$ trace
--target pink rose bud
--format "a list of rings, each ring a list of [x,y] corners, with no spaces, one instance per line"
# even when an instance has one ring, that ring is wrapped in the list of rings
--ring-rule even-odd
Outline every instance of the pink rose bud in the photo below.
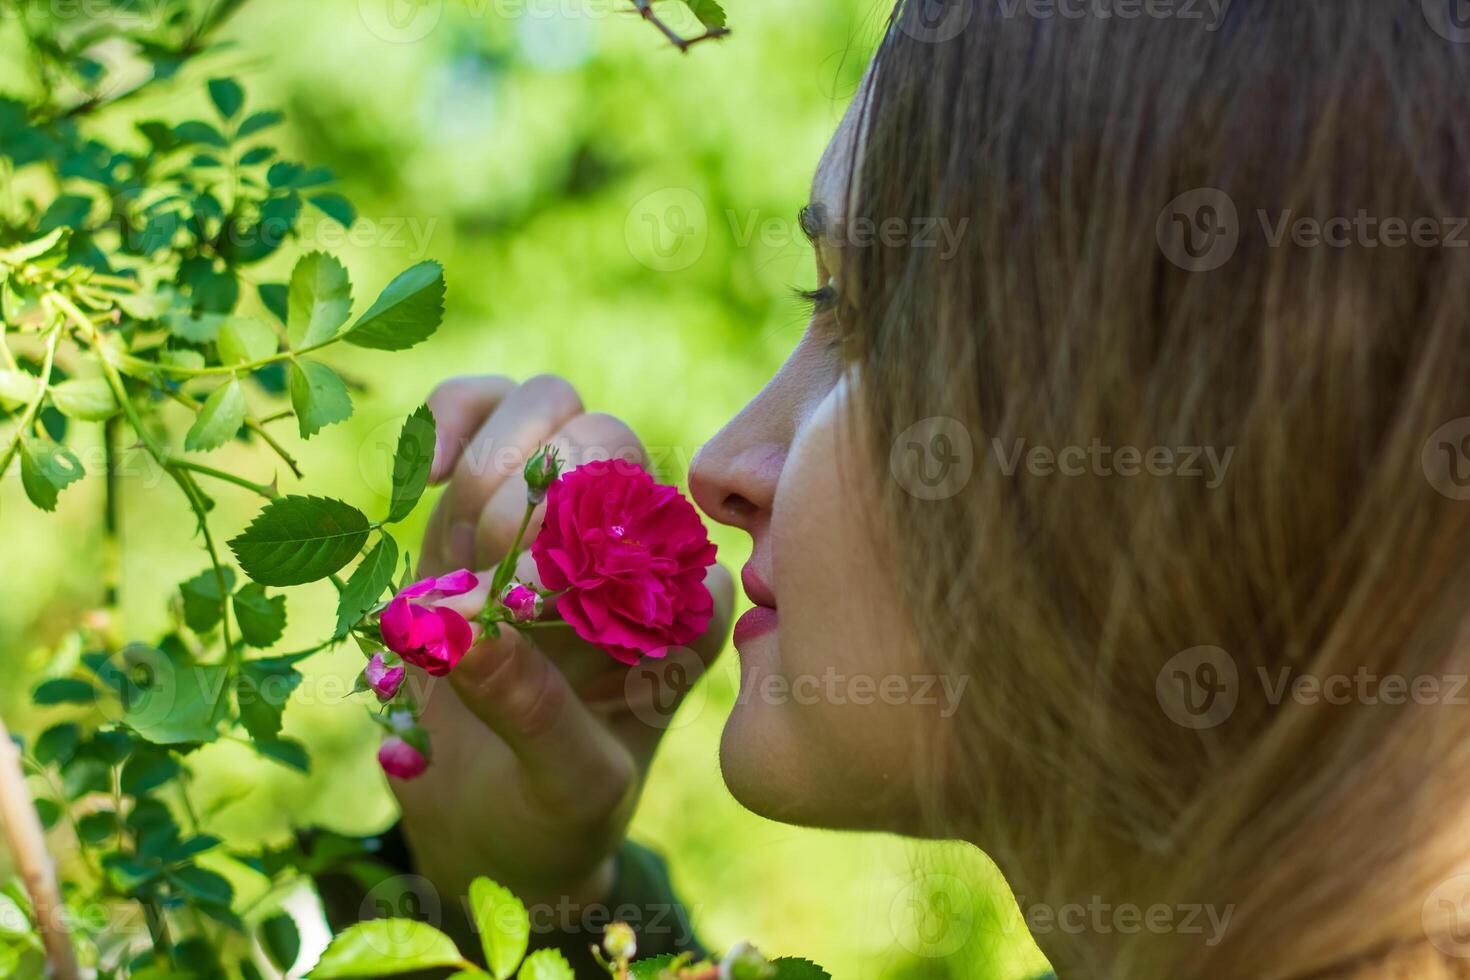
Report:
[[[364,670],[362,675],[367,687],[372,690],[381,702],[387,703],[395,697],[403,682],[406,674],[406,667],[401,663],[390,667],[380,651],[374,655]]]
[[[380,614],[379,625],[384,644],[407,662],[423,669],[433,676],[445,676],[458,663],[477,638],[478,627],[458,612],[438,603],[470,592],[480,585],[478,577],[467,570],[462,569],[447,575],[422,580],[400,591]]]
[[[382,743],[378,753],[379,764],[389,776],[405,781],[414,779],[423,774],[428,767],[428,760],[421,752],[399,736],[391,736]]]
[[[543,598],[534,590],[522,584],[516,583],[507,588],[501,598],[502,603],[514,622],[528,622],[536,619],[542,614]]]

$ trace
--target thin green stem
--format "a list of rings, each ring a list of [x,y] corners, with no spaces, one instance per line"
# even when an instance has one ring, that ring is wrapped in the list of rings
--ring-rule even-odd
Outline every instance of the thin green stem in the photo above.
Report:
[[[487,602],[497,602],[501,593],[508,584],[513,576],[515,565],[521,554],[521,545],[537,505],[528,501],[521,521],[511,546],[496,568]]]
[[[36,394],[17,420],[17,424],[4,454],[0,459],[0,477],[3,477],[13,459],[18,452],[25,433],[31,426],[49,389],[56,351],[64,332],[58,324],[52,327],[52,333],[46,348]]]
[[[143,377],[158,373],[182,377],[199,377],[244,374],[281,361],[292,360],[299,356],[325,348],[341,340],[343,335],[339,334],[322,342],[293,350],[285,350],[258,360],[234,365],[215,365],[196,368],[148,361],[125,354],[117,355],[118,366],[131,374]]]
[[[264,423],[282,416],[279,414],[260,420],[247,416],[244,423],[247,428],[261,437],[266,443],[289,468],[298,479],[303,478],[303,473],[296,461],[278,440],[264,428]],[[154,386],[156,390],[196,411],[201,407],[198,401],[183,392],[173,388]],[[284,414],[289,417],[290,412]]]

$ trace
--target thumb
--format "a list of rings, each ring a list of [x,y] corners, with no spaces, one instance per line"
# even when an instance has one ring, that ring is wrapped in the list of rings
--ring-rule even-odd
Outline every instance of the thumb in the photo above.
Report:
[[[592,715],[572,690],[564,675],[538,647],[519,632],[502,624],[499,638],[487,636],[469,650],[449,676],[459,699],[512,750],[524,767],[528,785],[542,803],[557,812],[599,820],[623,805],[631,805],[636,786],[634,765],[625,748]]]

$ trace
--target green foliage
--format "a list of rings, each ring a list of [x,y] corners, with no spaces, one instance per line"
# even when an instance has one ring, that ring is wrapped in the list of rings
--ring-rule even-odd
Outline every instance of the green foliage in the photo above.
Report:
[[[354,570],[340,593],[334,637],[344,637],[379,600],[392,583],[398,560],[398,546],[391,536],[383,534],[376,545],[372,548]]]
[[[529,920],[525,907],[517,897],[508,890],[482,876],[472,882],[469,895],[471,911],[482,943],[486,964],[498,980],[507,980],[513,973],[525,954],[529,939]]]
[[[432,927],[410,919],[391,918],[370,920],[348,928],[336,936],[309,975],[312,980],[336,980],[340,978],[370,978],[392,976],[420,970],[467,965],[451,939]]]
[[[360,511],[343,502],[323,497],[289,496],[271,502],[240,535],[229,542],[243,570],[255,581],[265,585],[285,586],[302,584],[323,578],[338,571],[360,552],[367,539],[370,528],[368,520]]]
[[[443,316],[445,285],[442,268],[437,262],[425,261],[402,273],[389,284],[370,308],[345,335],[347,342],[363,347],[392,351],[407,349],[428,338],[437,328]]]

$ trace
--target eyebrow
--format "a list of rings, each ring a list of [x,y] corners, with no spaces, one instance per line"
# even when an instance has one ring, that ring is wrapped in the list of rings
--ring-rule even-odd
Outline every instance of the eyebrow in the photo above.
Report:
[[[814,201],[802,207],[798,213],[798,222],[804,234],[814,246],[818,245],[821,239],[829,237],[830,229],[827,217],[827,208],[820,202]]]

